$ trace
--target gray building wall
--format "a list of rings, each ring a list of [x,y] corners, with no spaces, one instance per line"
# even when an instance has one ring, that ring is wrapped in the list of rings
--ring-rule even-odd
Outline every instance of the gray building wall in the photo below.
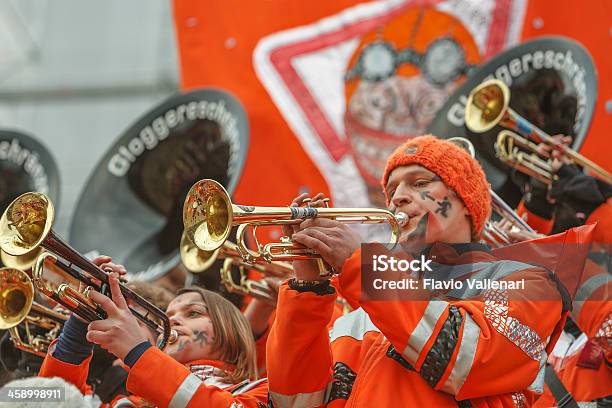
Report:
[[[66,238],[72,212],[86,180],[98,161],[120,134],[137,118],[178,89],[178,61],[170,0],[0,0],[0,128],[21,130],[39,139],[47,146],[58,163],[60,173],[61,191],[60,206],[54,229]],[[113,192],[109,191],[108,199],[113,200]]]

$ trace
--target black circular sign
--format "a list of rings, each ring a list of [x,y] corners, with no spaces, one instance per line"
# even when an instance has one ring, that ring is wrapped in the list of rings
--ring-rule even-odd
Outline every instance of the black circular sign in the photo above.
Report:
[[[70,243],[81,252],[113,256],[113,261],[126,266],[130,279],[151,280],[158,278],[180,262],[179,245],[183,229],[182,209],[186,193],[195,182],[204,178],[216,179],[232,194],[242,170],[248,147],[248,121],[243,107],[235,97],[224,91],[216,89],[200,89],[170,98],[144,115],[124,133],[103,157],[90,177],[76,207],[70,229]]]

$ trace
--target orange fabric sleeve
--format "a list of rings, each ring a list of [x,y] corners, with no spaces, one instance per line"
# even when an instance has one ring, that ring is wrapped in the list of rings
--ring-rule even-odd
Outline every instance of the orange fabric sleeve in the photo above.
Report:
[[[597,223],[592,241],[604,244],[612,245],[612,202],[611,204],[612,199],[608,199],[608,201],[602,204],[593,211],[586,220],[585,224]]]
[[[578,326],[589,338],[596,336],[598,332],[607,321],[611,320],[612,308],[612,278],[606,270],[591,260],[587,260],[585,264],[585,269],[581,280],[581,284],[577,290],[571,315]]]
[[[529,211],[524,204],[522,199],[518,206],[516,211],[518,215],[524,218],[528,225],[529,225],[538,232],[542,234],[548,235],[551,233],[554,222],[554,218],[548,219],[543,218]]]
[[[259,386],[243,394],[233,395],[229,392],[213,386],[207,386],[191,373],[188,368],[164,353],[156,347],[150,347],[137,361],[129,372],[127,383],[127,389],[132,393],[142,397],[160,407],[167,407],[171,401],[182,402],[188,407],[229,407],[233,404],[241,404],[246,408],[257,408],[259,403],[267,404],[267,387],[265,382]]]
[[[38,375],[41,377],[59,377],[76,386],[84,395],[88,395],[92,393],[91,387],[86,382],[88,375],[89,364],[92,358],[92,354],[80,364],[76,365],[64,362],[52,356],[52,351],[57,341],[56,338],[49,347],[49,351],[43,362]]]
[[[266,347],[270,331],[276,317],[276,312],[274,311],[270,316],[268,322],[269,326],[263,334],[259,336],[255,342],[256,348],[256,358],[257,370],[259,378],[263,378],[267,376],[266,359]]]
[[[332,285],[338,290],[339,296],[343,297],[350,305],[354,309],[352,310],[359,308],[359,302],[361,295],[361,282],[357,280],[357,277],[351,274],[345,274],[341,273],[332,279]],[[357,249],[345,262],[342,268],[351,268],[360,265],[361,251]]]
[[[543,269],[519,269],[503,279],[513,281],[525,280],[525,289],[502,292],[485,292],[480,296],[463,300],[397,300],[393,299],[372,301],[361,299],[360,304],[375,325],[404,357],[430,384],[434,389],[455,395],[457,399],[468,399],[512,392],[528,388],[542,371],[546,357],[545,348],[549,352],[561,331],[566,315],[562,310],[562,303],[557,288]],[[343,267],[341,282],[346,278],[349,282],[360,281],[361,268],[354,258]],[[432,363],[445,359],[447,363],[446,367],[436,375],[429,375],[437,370],[431,367]],[[549,337],[554,340],[546,344]]]
[[[335,307],[336,294],[320,295],[309,292],[300,293],[291,289],[285,283],[280,287],[277,309],[277,316],[269,336],[267,346],[267,364],[270,393],[277,406],[301,406],[300,402],[308,403],[315,407],[314,401],[322,402],[326,387],[331,380],[332,362],[329,340],[328,326]]]

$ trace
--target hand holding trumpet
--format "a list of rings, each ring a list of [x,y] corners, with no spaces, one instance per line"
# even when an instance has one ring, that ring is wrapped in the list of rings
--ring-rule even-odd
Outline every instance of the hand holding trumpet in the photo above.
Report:
[[[318,252],[326,263],[336,270],[340,269],[348,257],[359,247],[361,240],[358,234],[346,224],[329,218],[313,218],[306,220],[295,226],[284,227],[282,231],[294,241]],[[297,279],[306,280],[322,280],[317,262],[311,261],[294,261],[293,265]],[[295,207],[299,206],[305,202],[311,207],[325,207],[328,200],[322,193],[318,193],[311,200],[307,193],[303,193],[294,199],[290,206]]]
[[[148,340],[145,329],[140,326],[137,318],[132,314],[124,297],[119,287],[119,274],[113,271],[108,278],[112,299],[95,291],[90,292],[90,299],[97,303],[107,314],[107,318],[103,320],[97,320],[90,323],[88,327],[87,340],[100,346],[121,359],[124,360],[129,351],[139,344]],[[116,268],[121,265],[115,265]]]

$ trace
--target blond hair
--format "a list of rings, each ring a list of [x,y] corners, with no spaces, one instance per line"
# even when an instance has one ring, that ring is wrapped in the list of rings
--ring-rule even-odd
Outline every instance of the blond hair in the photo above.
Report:
[[[192,286],[178,290],[178,295],[191,292],[195,292],[200,294],[207,308],[214,331],[214,340],[213,345],[214,349],[219,351],[219,360],[235,366],[233,371],[225,371],[222,380],[235,384],[247,379],[257,379],[255,341],[249,323],[240,311],[231,302],[214,292],[196,286]]]

